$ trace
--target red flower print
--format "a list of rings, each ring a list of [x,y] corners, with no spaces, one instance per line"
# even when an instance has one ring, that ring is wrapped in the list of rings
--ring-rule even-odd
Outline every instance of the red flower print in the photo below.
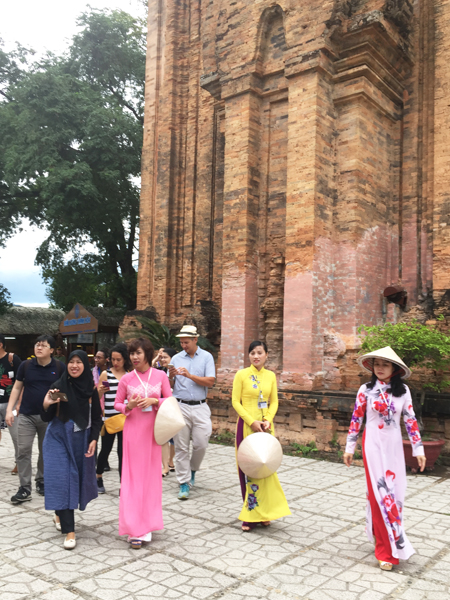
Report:
[[[365,404],[364,406],[360,405],[361,406],[356,407],[354,411],[354,416],[359,417],[364,417],[365,411]]]
[[[388,413],[388,407],[386,403],[385,402],[381,402],[377,400],[378,401],[374,401],[374,406],[375,410],[379,412],[383,415],[387,415]]]
[[[350,424],[349,433],[359,433],[360,429],[360,423],[358,422],[353,422]]]
[[[388,494],[383,498],[383,500],[382,501],[385,507],[386,507],[389,511],[392,506],[395,503],[393,498],[392,495]]]
[[[383,429],[384,428],[384,424],[382,423],[381,422],[378,426],[379,429]]]
[[[12,380],[6,375],[2,375],[0,381],[0,387],[5,387],[5,388],[11,385],[12,385]]]
[[[412,419],[408,419],[407,422],[410,427],[410,431],[413,432],[419,431],[418,430],[418,425],[416,420],[411,418]]]

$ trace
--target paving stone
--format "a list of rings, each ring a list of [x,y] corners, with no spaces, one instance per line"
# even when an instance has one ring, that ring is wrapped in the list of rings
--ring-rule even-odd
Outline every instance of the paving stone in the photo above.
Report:
[[[227,600],[395,600],[450,600],[449,580],[450,564],[450,516],[443,513],[450,489],[449,482],[428,475],[408,476],[410,495],[405,511],[405,526],[416,553],[389,573],[380,571],[364,531],[365,499],[365,475],[360,467],[347,468],[342,464],[285,456],[279,475],[292,512],[291,516],[273,522],[269,528],[258,527],[250,533],[243,533],[238,518],[242,505],[233,448],[210,445],[188,502],[177,501],[178,484],[173,474],[163,481],[164,530],[154,533],[152,541],[137,552],[131,549],[124,536],[118,536],[119,481],[116,454],[110,456],[111,471],[103,475],[107,492],[90,504],[85,512],[76,511],[77,547],[71,552],[63,550],[63,536],[57,532],[52,521],[53,513],[44,509],[44,498],[34,495],[32,501],[20,506],[12,506],[8,498],[17,490],[18,480],[8,473],[12,446],[5,435],[0,448],[0,480],[5,483],[0,492],[0,600],[127,600],[160,598],[212,600],[217,597]]]
[[[291,511],[298,510],[319,514],[330,517],[335,517],[344,521],[355,522],[355,514],[353,510],[348,509],[354,502],[347,497],[332,490],[328,491],[318,492],[312,496],[296,498],[295,501],[290,503]],[[365,512],[365,503],[363,502],[358,505],[358,514],[357,518],[364,518]]]
[[[425,579],[443,583],[448,585],[450,582],[450,553],[448,553],[433,564],[427,567],[427,569],[423,572],[421,576]]]
[[[449,600],[450,596],[450,587],[449,583],[445,584],[418,579],[410,584],[405,591],[404,590],[398,598],[401,600]]]
[[[353,561],[326,553],[315,550],[308,550],[301,554],[295,558],[273,568],[255,581],[256,585],[277,589],[290,594],[311,597],[311,593],[318,587],[323,588],[330,580],[334,579],[342,572],[354,565]]]
[[[86,600],[79,595],[61,587],[46,592],[40,596],[35,596],[41,600]]]
[[[52,584],[29,573],[23,571],[17,568],[13,565],[2,564],[0,568],[0,598],[3,600],[17,599],[18,600],[22,598],[27,599],[40,593],[48,590],[53,587]]]
[[[127,597],[132,593],[134,598],[158,597],[163,598],[177,598],[186,597],[203,599],[234,583],[234,579],[220,573],[194,566],[189,562],[173,558],[163,554],[157,553],[134,562],[131,571],[126,565],[84,580],[73,586],[81,592],[88,593],[91,598],[98,598],[104,600]]]
[[[409,507],[419,509],[426,508],[429,512],[436,513],[440,513],[446,515],[450,515],[450,491],[448,486],[443,486],[438,483],[436,485],[426,488],[425,490],[407,498],[405,502],[405,508]]]

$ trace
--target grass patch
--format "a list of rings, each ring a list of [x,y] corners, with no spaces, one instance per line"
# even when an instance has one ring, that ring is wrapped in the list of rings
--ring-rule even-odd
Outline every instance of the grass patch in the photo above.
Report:
[[[218,433],[212,435],[209,441],[216,444],[222,445],[231,446],[235,445],[235,434],[229,431],[225,430]]]

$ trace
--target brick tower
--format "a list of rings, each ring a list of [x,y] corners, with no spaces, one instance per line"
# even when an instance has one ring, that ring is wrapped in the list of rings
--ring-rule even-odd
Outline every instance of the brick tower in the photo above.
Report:
[[[271,351],[271,367],[278,372],[281,389],[354,388],[356,379],[345,368],[358,345],[356,327],[398,317],[403,308],[387,302],[382,293],[393,285],[411,308],[433,298],[435,309],[443,311],[450,293],[450,147],[449,140],[450,3],[443,0],[235,0],[149,0],[149,13],[138,292],[138,310],[153,310],[159,320],[174,328],[191,321],[220,344],[220,378],[225,384],[246,362],[246,349],[251,339],[266,339]]]

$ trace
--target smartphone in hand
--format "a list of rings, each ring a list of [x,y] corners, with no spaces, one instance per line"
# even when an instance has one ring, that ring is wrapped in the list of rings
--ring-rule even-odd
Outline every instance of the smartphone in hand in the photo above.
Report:
[[[60,402],[68,402],[68,398],[66,394],[62,392],[58,391],[59,392],[52,392],[50,395],[50,396],[53,401],[60,400]]]

